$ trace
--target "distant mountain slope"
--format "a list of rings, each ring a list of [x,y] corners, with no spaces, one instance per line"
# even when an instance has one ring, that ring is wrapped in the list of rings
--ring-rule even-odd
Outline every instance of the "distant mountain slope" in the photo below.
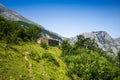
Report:
[[[45,28],[38,24],[29,20],[17,13],[11,10],[10,10],[2,5],[1,3],[0,5],[0,15],[7,19],[12,21],[16,21],[20,23],[21,25],[28,26],[32,24],[36,25],[40,27],[41,27],[42,31],[43,36],[44,35],[47,35],[51,37],[52,38],[56,39],[60,41],[62,40],[62,37],[55,33],[45,29]]]
[[[117,47],[120,51],[120,38],[116,38],[118,39],[113,39],[115,40],[115,44],[117,44]]]
[[[118,55],[116,54],[120,49],[120,38],[118,39],[113,39],[107,32],[103,31],[94,31],[96,32],[83,33],[82,35],[86,36],[84,37],[86,38],[90,38],[95,39],[95,40],[101,49],[105,50],[106,51],[111,52],[109,54],[111,55],[116,55],[114,56]],[[76,41],[76,37],[74,37],[70,39],[72,43],[73,42]],[[114,53],[115,54],[113,54],[113,53]]]
[[[29,20],[20,15],[19,14],[8,9],[1,4],[0,5],[0,15],[8,19],[8,20],[17,21],[21,21],[29,23],[31,23],[33,22]]]

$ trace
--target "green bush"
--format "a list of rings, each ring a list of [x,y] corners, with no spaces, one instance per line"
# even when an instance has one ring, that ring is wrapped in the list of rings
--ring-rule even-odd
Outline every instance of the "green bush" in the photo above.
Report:
[[[107,55],[106,52],[98,48],[98,47],[94,41],[89,38],[84,38],[84,36],[81,36],[81,35],[77,37],[77,41],[72,45],[70,44],[68,40],[64,40],[61,45],[62,54],[61,55],[63,56],[61,56],[64,61],[66,64],[68,70],[67,71],[67,75],[73,80],[77,79],[78,80],[80,79],[85,80],[109,80],[118,79],[120,74],[120,69],[115,64],[114,58]]]
[[[48,44],[47,46],[46,42],[41,42],[40,45],[42,48],[47,49],[48,49]]]
[[[51,53],[44,53],[42,56],[42,58],[46,59],[47,61],[51,62],[57,66],[59,66],[59,64],[55,58],[53,57]]]
[[[63,40],[61,44],[62,55],[60,56],[71,55],[72,46],[71,45],[69,42],[69,40]]]
[[[31,59],[36,60],[34,61],[40,62],[41,58],[41,57],[37,52],[33,51],[31,51],[29,55]]]
[[[39,37],[40,37],[39,33],[41,32],[41,28],[38,27],[34,25],[30,25],[26,27],[22,26],[20,26],[22,25],[17,22],[15,22],[7,20],[4,18],[0,16],[0,40],[2,40],[6,41],[7,44],[12,44],[10,43],[14,44],[18,44],[20,40],[21,41],[34,41]]]

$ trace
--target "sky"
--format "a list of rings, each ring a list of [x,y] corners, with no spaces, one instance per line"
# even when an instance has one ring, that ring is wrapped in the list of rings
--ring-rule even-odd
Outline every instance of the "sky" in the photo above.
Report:
[[[2,4],[8,8],[14,11],[31,20],[41,25],[45,28],[53,32],[57,33],[62,36],[67,37],[73,37],[80,34],[85,32],[100,31],[105,31],[109,34],[114,38],[120,37],[120,0],[0,0],[1,5]]]

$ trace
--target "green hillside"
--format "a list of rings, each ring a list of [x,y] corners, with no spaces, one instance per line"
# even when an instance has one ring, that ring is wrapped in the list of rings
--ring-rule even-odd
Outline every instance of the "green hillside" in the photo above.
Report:
[[[30,25],[29,27],[21,26],[19,23],[10,21],[7,20],[2,17],[0,17],[0,80],[120,80],[120,53],[119,51],[118,56],[114,57],[106,54],[108,53],[99,48],[95,41],[90,39],[91,38],[85,38],[84,36],[80,35],[77,36],[77,39],[75,43],[71,45],[68,40],[63,40],[60,46],[50,46],[45,44],[44,42],[40,44],[36,43],[36,38],[41,36],[37,34],[41,33],[41,29],[38,27],[34,25]]]
[[[69,79],[66,75],[66,66],[64,62],[60,58],[61,50],[56,47],[49,47],[48,50],[43,50],[45,49],[41,48],[39,44],[32,42],[25,42],[27,43],[22,43],[19,45],[13,45],[10,47],[3,43],[0,44],[0,80],[32,80],[64,80],[69,80]]]
[[[49,45],[48,49],[43,49],[45,48],[40,47],[40,45],[34,42],[22,42],[18,45],[14,45],[8,46],[6,43],[0,42],[0,80],[88,80],[92,79],[93,80],[119,80],[120,78],[120,69],[113,63],[108,60],[109,59],[102,56],[101,56],[96,52],[90,51],[90,53],[88,49],[81,48],[83,49],[76,50],[77,54],[67,55],[67,54],[63,56],[62,50],[57,47],[50,47]]]

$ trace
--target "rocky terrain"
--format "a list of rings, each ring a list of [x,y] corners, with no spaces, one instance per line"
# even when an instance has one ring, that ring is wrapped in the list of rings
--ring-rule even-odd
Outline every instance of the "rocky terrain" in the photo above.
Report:
[[[97,31],[93,32],[90,32],[81,34],[82,36],[83,34],[85,38],[88,38],[95,39],[95,40],[100,48],[104,50],[104,51],[108,51],[110,55],[112,55],[116,56],[118,54],[116,54],[120,49],[120,38],[115,39],[110,36],[107,32],[103,31]],[[76,37],[72,37],[71,39],[70,37],[70,40],[73,44],[76,40]]]
[[[5,5],[0,4],[0,15],[8,19],[8,20],[17,21],[23,21],[28,23],[32,23],[33,22],[29,20],[18,14],[18,13],[8,9],[5,7],[3,6]]]

